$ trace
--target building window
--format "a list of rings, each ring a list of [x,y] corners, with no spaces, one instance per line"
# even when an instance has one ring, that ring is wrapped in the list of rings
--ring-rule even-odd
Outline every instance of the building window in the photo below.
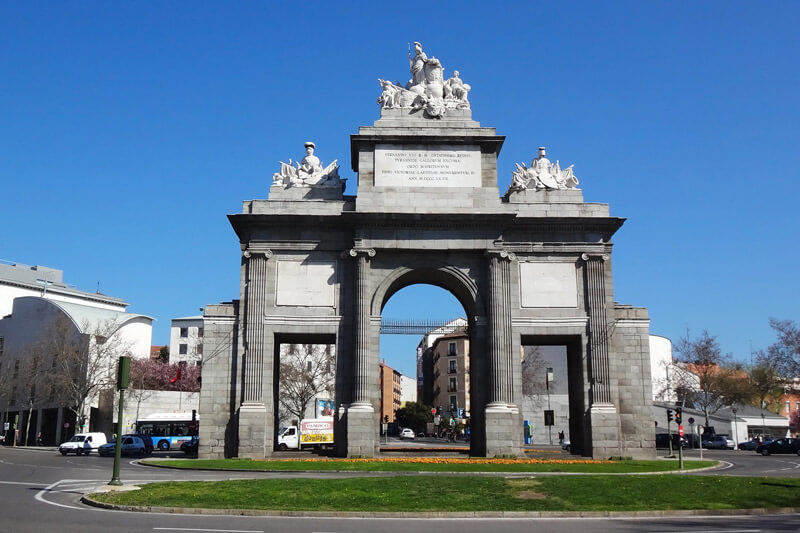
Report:
[[[448,355],[457,355],[456,347],[456,343],[454,342],[449,342],[448,349]]]
[[[182,355],[186,355],[188,352],[188,345],[186,344],[179,344],[179,354]]]
[[[450,360],[449,363],[449,367],[448,372],[451,373],[456,373],[457,371],[457,361],[455,360]]]
[[[21,361],[17,360],[14,363],[14,367],[13,380],[17,380],[19,376],[19,370],[20,362]],[[787,404],[788,406],[788,401]]]
[[[452,376],[449,380],[448,392],[455,392],[457,391],[456,378]]]
[[[450,407],[450,411],[454,412],[457,408],[457,398],[454,394],[449,397]]]
[[[2,357],[4,353],[4,337],[0,336],[0,357]]]
[[[181,327],[180,330],[180,337],[183,338],[187,338],[188,336],[188,327]]]
[[[202,355],[203,353],[203,344],[198,344],[196,347],[196,351],[197,355]]]
[[[800,411],[800,401],[799,401],[795,403],[796,407],[796,411]]]
[[[790,415],[790,401],[786,401],[785,406],[787,416],[789,413]]]
[[[203,327],[199,327],[198,330],[198,337],[202,338],[204,335],[204,329]]]
[[[12,389],[11,397],[9,400],[9,405],[16,405],[17,388],[16,384]]]

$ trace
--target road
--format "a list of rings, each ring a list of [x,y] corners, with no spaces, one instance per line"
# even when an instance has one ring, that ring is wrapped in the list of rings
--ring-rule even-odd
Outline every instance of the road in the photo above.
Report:
[[[405,532],[412,530],[433,530],[439,533],[460,533],[489,530],[495,533],[509,533],[535,529],[542,532],[569,532],[588,529],[594,533],[615,532],[684,532],[691,531],[739,533],[769,531],[797,531],[800,515],[729,517],[690,517],[607,519],[561,519],[387,518],[383,519],[211,516],[119,512],[96,509],[80,503],[80,496],[106,484],[111,477],[112,459],[93,456],[63,457],[51,449],[2,448],[0,452],[0,506],[5,531],[42,533],[61,531],[86,533],[107,532],[113,529],[128,532],[213,532],[217,533],[282,532],[290,530],[294,533]],[[291,478],[299,474],[199,472],[167,470],[141,466],[126,458],[121,469],[121,480],[127,484],[161,480],[205,480],[259,478]],[[705,452],[705,456],[718,456],[734,465],[719,473],[740,474],[760,467],[768,476],[799,475],[796,467],[785,473],[782,469],[788,461],[799,462],[797,457],[763,457],[740,452]],[[333,478],[352,474],[345,474],[325,474]],[[319,474],[301,474],[303,478]]]

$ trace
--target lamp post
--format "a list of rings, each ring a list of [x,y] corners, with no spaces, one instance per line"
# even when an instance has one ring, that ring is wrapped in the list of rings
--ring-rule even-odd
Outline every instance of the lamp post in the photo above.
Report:
[[[546,385],[548,404],[548,411],[551,411],[550,393],[549,384],[553,379],[553,368],[548,366],[546,374]],[[549,445],[552,445],[552,426],[548,424],[548,433]]]

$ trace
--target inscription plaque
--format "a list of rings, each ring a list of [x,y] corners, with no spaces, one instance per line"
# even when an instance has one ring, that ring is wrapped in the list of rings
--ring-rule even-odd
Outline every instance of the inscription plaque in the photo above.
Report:
[[[481,154],[479,146],[415,145],[398,145],[380,144],[375,146],[374,156],[375,160],[374,166],[375,186],[446,187],[481,187]]]

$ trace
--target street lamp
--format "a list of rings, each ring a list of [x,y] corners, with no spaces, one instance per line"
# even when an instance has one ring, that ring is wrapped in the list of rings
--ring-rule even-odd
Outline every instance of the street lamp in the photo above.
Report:
[[[738,448],[738,443],[739,439],[738,434],[737,414],[737,409],[733,406],[732,410],[734,417],[734,443],[735,449]]]
[[[548,366],[546,374],[546,384],[548,404],[548,411],[551,411],[550,392],[549,383],[553,381],[553,368]],[[552,425],[548,425],[548,434],[549,444],[552,445]]]

